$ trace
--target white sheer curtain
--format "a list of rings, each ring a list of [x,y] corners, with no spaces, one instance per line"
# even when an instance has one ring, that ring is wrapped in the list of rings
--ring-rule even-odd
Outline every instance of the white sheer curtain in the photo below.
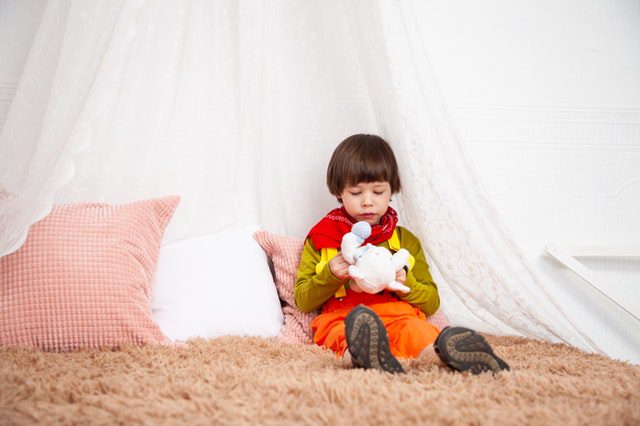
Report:
[[[111,97],[107,83],[117,75],[122,64],[120,58],[132,36],[137,2],[51,2],[46,9],[15,97],[0,136],[0,228],[2,232],[0,243],[0,255],[16,250],[25,239],[29,225],[50,212],[54,191],[73,175],[73,156],[87,146],[92,132],[91,122]]]
[[[405,223],[423,239],[432,261],[441,274],[445,313],[458,300],[492,329],[567,342],[592,350],[596,347],[571,324],[549,296],[511,240],[481,189],[448,116],[408,2],[380,1],[308,2],[288,1],[101,1],[49,2],[0,139],[0,256],[19,248],[30,225],[48,212],[54,202],[92,201],[125,202],[146,197],[179,194],[183,199],[168,229],[167,242],[251,222],[261,224],[264,229],[301,236],[336,202],[325,189],[324,176],[330,153],[343,137],[360,132],[380,133],[392,143],[401,163],[404,191],[399,208]]]
[[[358,53],[380,134],[392,142],[403,168],[402,178],[404,187],[402,197],[404,218],[426,244],[426,250],[449,286],[474,314],[497,329],[506,330],[505,325],[527,336],[567,342],[597,351],[596,346],[586,334],[572,323],[548,292],[510,236],[484,192],[461,143],[430,65],[410,1],[361,0],[344,2],[352,37]]]
[[[160,1],[118,2],[106,0],[91,2],[77,1],[49,2],[0,138],[0,230],[0,255],[16,250],[24,239],[29,225],[47,213],[53,202],[94,201],[117,202],[176,193],[183,198],[167,232],[168,241],[255,221],[267,229],[301,236],[322,213],[335,205],[324,186],[324,169],[334,145],[351,133],[375,130],[365,89],[358,73],[357,58],[350,45],[342,44],[348,33],[340,3],[332,2],[301,5],[294,1]],[[342,62],[344,69],[334,68],[334,58]],[[341,21],[335,31],[336,15]]]

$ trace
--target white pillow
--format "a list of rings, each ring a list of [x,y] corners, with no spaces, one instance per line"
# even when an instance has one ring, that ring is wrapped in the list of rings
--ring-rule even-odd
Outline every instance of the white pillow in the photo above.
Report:
[[[251,226],[221,232],[168,244],[160,248],[152,300],[153,317],[166,336],[174,340],[183,341],[193,337],[211,338],[226,335],[276,336],[284,322],[280,303],[265,253],[253,238],[253,233],[260,228]]]

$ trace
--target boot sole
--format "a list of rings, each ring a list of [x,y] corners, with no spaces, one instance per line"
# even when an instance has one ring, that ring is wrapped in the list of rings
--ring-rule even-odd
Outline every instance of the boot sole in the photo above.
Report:
[[[396,358],[391,354],[388,336],[384,325],[378,316],[370,309],[362,305],[360,305],[352,309],[345,319],[345,330],[348,347],[352,360],[354,366],[367,369],[375,369],[395,374],[405,372],[403,368]]]
[[[468,371],[474,374],[479,374],[485,372],[491,372],[494,374],[501,371],[510,369],[507,363],[497,356],[483,336],[470,329],[463,327],[450,327],[444,329],[440,334],[434,344],[434,349],[444,364],[456,370],[463,372]]]

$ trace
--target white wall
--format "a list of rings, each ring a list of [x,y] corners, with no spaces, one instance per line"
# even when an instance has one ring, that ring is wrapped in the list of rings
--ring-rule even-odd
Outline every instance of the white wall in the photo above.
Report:
[[[549,241],[568,246],[634,247],[640,252],[640,2],[636,0],[591,0],[553,1],[497,0],[487,1],[459,0],[451,2],[428,0],[415,3],[432,63],[459,129],[484,184],[515,237],[536,269],[557,286],[556,294],[561,304],[571,306],[576,321],[585,329],[594,329],[603,336],[608,352],[624,358],[640,359],[640,322],[631,321],[619,310],[585,287],[584,282],[545,253],[544,248]],[[640,318],[640,257],[613,259],[578,259],[591,268],[613,297],[623,301]],[[630,336],[635,342],[632,347],[624,347],[619,341]]]
[[[560,303],[570,308],[573,319],[603,338],[610,355],[640,360],[640,335],[639,326],[585,287],[582,281],[543,252],[548,241],[561,245],[640,246],[640,32],[640,2],[636,0],[579,0],[530,2],[521,0],[450,1],[427,0],[414,2],[431,59],[460,131],[484,184],[512,232],[534,266],[556,286],[555,293]],[[0,125],[4,120],[46,2],[41,0],[0,0]],[[607,291],[624,302],[640,317],[640,258],[617,259],[582,259],[608,287]],[[635,346],[621,345],[621,340],[636,341]]]

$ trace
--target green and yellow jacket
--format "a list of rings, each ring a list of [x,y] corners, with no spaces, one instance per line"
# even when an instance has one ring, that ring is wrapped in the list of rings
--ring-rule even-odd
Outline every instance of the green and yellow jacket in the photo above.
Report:
[[[318,309],[332,297],[345,297],[344,289],[349,287],[349,280],[341,280],[332,273],[329,266],[329,261],[338,251],[329,252],[315,249],[311,240],[306,239],[294,289],[294,298],[299,309],[305,312],[310,312]],[[437,287],[431,276],[419,239],[405,228],[398,226],[392,238],[378,245],[395,252],[404,247],[413,257],[412,267],[407,270],[406,286],[410,288],[410,292],[405,294],[397,292],[398,298],[419,308],[428,316],[432,315],[438,308],[440,303]]]

